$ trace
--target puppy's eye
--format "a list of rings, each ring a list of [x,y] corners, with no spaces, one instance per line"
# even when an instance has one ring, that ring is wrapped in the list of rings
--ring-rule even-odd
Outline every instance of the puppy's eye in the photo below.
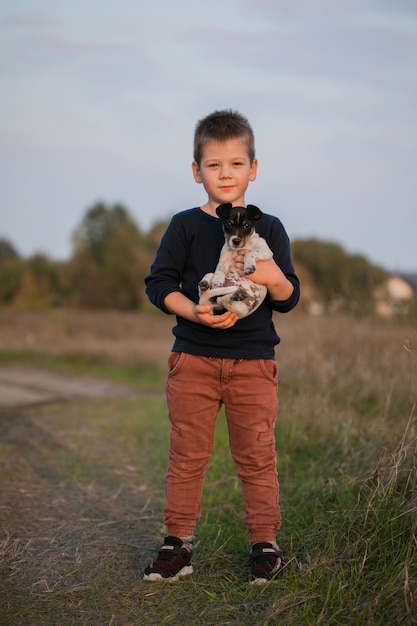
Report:
[[[232,228],[233,226],[233,222],[229,220],[226,224],[226,225],[228,228]]]
[[[251,224],[245,223],[244,222],[243,227],[245,230],[249,230],[251,228],[250,225]]]

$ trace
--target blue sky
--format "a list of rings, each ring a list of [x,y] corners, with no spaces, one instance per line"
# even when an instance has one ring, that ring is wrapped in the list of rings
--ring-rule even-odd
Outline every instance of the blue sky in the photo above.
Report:
[[[193,130],[197,120],[216,109],[234,108],[248,117],[254,129],[259,167],[257,181],[250,186],[246,199],[282,219],[291,238],[313,237],[341,244],[349,253],[359,253],[389,270],[417,271],[417,3],[413,0],[214,0],[206,4],[183,0],[163,0],[146,3],[139,0],[74,0],[70,3],[57,0],[2,0],[0,4],[0,181],[1,189],[0,236],[9,240],[24,257],[40,251],[57,260],[71,257],[72,234],[89,208],[98,201],[124,204],[143,231],[177,211],[206,202],[203,188],[194,183],[191,172]]]

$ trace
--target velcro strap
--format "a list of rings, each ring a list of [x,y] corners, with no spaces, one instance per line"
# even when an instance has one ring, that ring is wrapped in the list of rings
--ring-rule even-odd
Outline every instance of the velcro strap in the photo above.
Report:
[[[257,549],[251,553],[251,558],[254,559],[259,557],[262,556],[270,555],[271,554],[277,558],[283,558],[283,553],[279,550],[275,549],[272,545],[271,547],[262,547]]]
[[[167,553],[169,552],[181,555],[181,547],[179,546],[170,545],[166,544],[164,544],[160,546],[159,551],[161,553]]]

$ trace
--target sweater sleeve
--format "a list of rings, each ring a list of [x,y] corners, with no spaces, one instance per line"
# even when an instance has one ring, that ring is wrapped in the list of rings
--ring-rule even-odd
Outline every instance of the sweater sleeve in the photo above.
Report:
[[[300,285],[298,277],[295,272],[291,256],[290,241],[282,222],[277,218],[273,218],[270,222],[265,225],[267,229],[263,235],[266,239],[273,253],[273,257],[276,263],[280,268],[286,277],[292,284],[294,288],[292,294],[287,300],[281,301],[268,298],[271,308],[276,311],[282,313],[288,312],[295,308],[300,298]]]
[[[174,215],[162,238],[149,274],[145,277],[146,293],[151,303],[165,313],[170,314],[170,311],[164,306],[164,301],[168,294],[177,291],[183,293],[181,286],[182,274],[186,259],[188,247],[184,231],[179,220]]]

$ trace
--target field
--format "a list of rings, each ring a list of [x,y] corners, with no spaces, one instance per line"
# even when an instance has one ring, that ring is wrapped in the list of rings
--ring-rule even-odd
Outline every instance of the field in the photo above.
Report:
[[[276,583],[254,588],[248,585],[248,547],[240,489],[228,449],[224,414],[219,415],[215,450],[205,483],[194,575],[175,584],[149,584],[140,578],[163,534],[164,478],[168,441],[168,427],[163,390],[167,355],[170,349],[172,318],[167,316],[106,313],[0,311],[0,359],[71,374],[98,375],[130,384],[134,393],[112,398],[67,400],[42,405],[0,409],[0,623],[9,626],[190,626],[357,625],[417,624],[417,440],[416,425],[417,375],[417,332],[409,322],[341,317],[308,317],[295,313],[275,318],[282,342],[277,351],[280,373],[280,413],[276,429],[283,523],[278,542],[291,560],[285,573]]]

